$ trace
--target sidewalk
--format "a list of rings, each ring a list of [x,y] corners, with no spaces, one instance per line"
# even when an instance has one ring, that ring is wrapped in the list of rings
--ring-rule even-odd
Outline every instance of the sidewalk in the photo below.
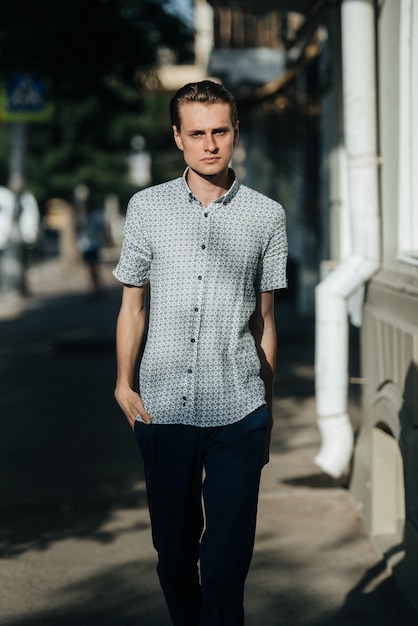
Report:
[[[114,363],[114,325],[120,300],[120,288],[111,275],[112,254],[108,254],[103,270],[108,294],[99,300],[89,296],[84,266],[65,270],[52,260],[31,270],[30,281],[33,295],[23,303],[0,296],[0,373],[3,388],[0,399],[0,555],[0,626],[169,626],[169,622],[157,581],[141,465],[134,441],[113,399]],[[313,321],[297,317],[288,300],[278,301],[278,369],[274,407],[275,417],[270,462],[263,472],[255,553],[246,591],[246,626],[418,626],[418,618],[406,603],[365,532],[347,485],[333,481],[319,472],[311,462],[319,446],[313,391]]]

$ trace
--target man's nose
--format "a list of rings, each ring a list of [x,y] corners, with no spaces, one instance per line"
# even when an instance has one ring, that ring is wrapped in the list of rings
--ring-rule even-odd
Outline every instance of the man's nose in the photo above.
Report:
[[[206,135],[205,140],[205,150],[207,150],[211,152],[214,152],[218,150],[217,145],[215,139],[212,135]]]

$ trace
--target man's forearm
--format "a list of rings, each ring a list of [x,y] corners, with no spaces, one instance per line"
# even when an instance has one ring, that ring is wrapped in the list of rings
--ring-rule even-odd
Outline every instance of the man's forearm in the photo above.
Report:
[[[133,315],[128,311],[121,311],[118,317],[116,335],[117,376],[117,386],[132,386],[135,367],[141,345],[143,340],[145,325],[145,313]]]
[[[146,320],[145,297],[144,290],[138,291],[133,291],[134,288],[127,290],[125,287],[123,295],[122,303],[117,322],[116,331],[117,382],[117,386],[127,386],[132,387],[135,367],[141,345],[144,337]]]
[[[272,405],[274,376],[276,357],[277,342],[274,312],[274,292],[262,292],[257,295],[256,307],[253,315],[250,321],[250,329],[253,335],[260,362],[260,375],[264,383],[267,405],[271,415]]]
[[[276,330],[274,325],[271,325],[263,329],[263,333],[258,350],[260,361],[260,374],[265,386],[266,402],[271,416],[272,414],[273,390],[277,345]]]

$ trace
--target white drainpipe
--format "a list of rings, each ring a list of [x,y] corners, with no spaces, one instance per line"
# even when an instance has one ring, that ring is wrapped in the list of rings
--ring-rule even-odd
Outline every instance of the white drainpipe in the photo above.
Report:
[[[342,0],[342,53],[343,75],[344,127],[348,171],[350,219],[352,232],[352,251],[350,256],[339,264],[315,289],[316,316],[315,378],[318,425],[322,441],[320,449],[314,460],[315,464],[328,475],[337,478],[343,474],[349,464],[353,451],[353,431],[348,414],[348,301],[351,295],[364,285],[376,272],[380,265],[380,232],[378,174],[375,55],[375,23],[374,0]]]

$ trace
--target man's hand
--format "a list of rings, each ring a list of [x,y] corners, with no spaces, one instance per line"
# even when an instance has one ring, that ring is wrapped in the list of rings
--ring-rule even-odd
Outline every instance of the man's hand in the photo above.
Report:
[[[269,424],[267,428],[266,437],[266,443],[263,458],[262,465],[264,466],[268,464],[270,460],[270,451],[271,437],[273,425],[273,420],[271,416],[270,415],[270,420]]]
[[[151,417],[145,409],[140,395],[130,388],[122,389],[116,386],[115,393],[115,397],[126,418],[132,429],[134,428],[136,417],[139,415],[142,421],[146,424],[151,424]]]

